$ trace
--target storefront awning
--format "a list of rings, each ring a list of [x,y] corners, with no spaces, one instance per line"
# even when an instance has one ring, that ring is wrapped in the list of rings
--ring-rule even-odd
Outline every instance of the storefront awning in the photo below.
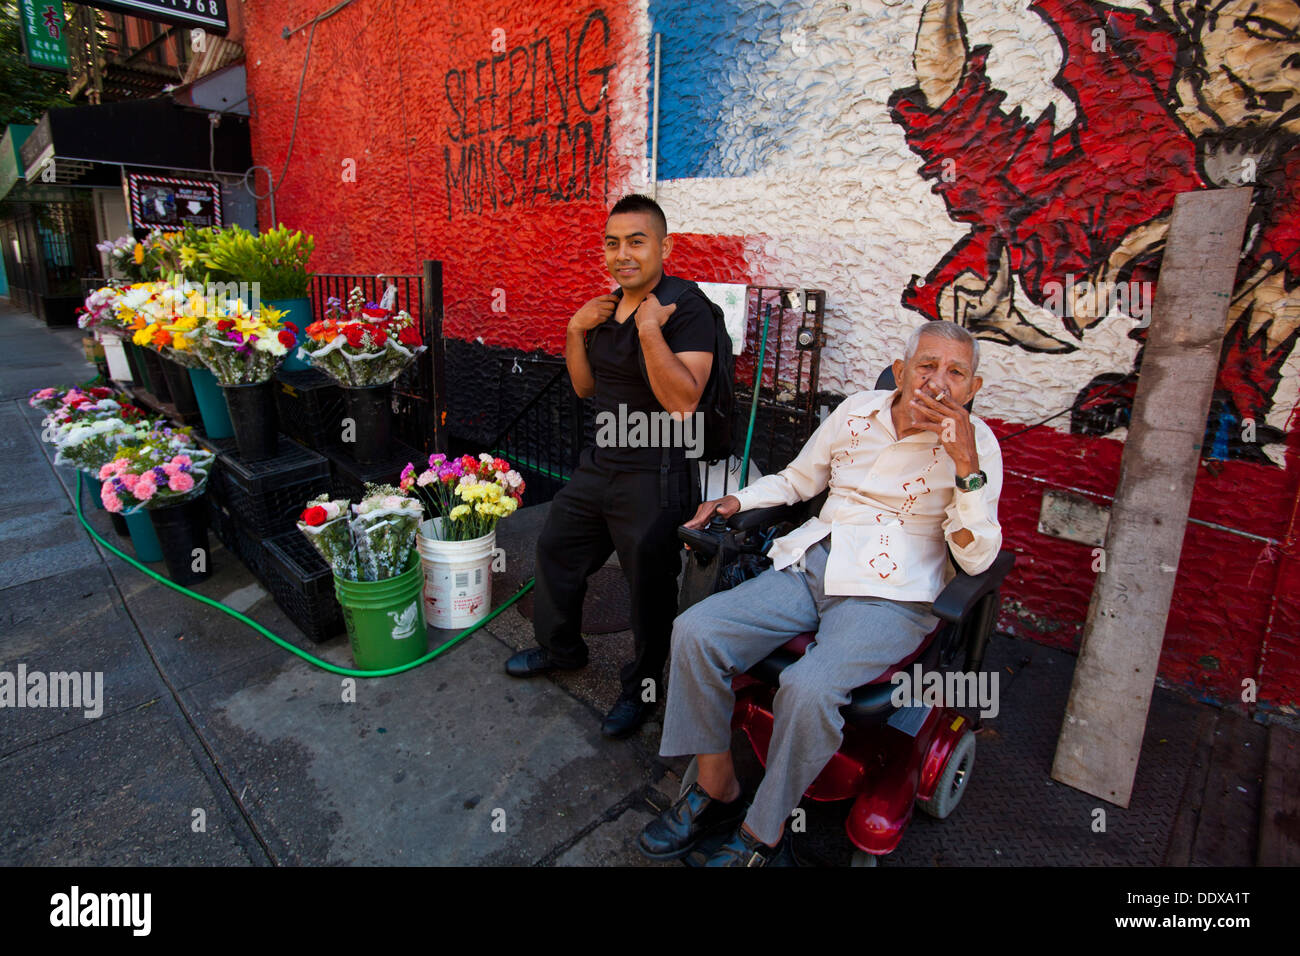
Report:
[[[211,130],[207,112],[181,108],[169,96],[47,111],[20,149],[24,177],[29,181],[37,179],[51,158],[76,163],[96,163],[200,172],[212,169],[220,173],[243,175],[253,163],[247,118],[226,113],[217,127]]]

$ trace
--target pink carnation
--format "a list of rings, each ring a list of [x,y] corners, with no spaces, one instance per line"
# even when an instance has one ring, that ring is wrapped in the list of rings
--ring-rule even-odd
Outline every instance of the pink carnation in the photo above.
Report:
[[[190,456],[186,454],[181,454],[174,457],[171,463],[178,466],[183,465],[192,465],[192,460]]]
[[[112,489],[111,485],[106,483],[101,492],[101,499],[105,506],[110,512],[119,513],[124,509],[121,501]]]
[[[140,476],[127,472],[119,475],[120,480],[125,489],[133,494],[137,485],[140,480]]]
[[[169,486],[171,490],[180,493],[188,492],[194,488],[194,480],[188,473],[178,472],[170,474]]]
[[[102,481],[103,481],[113,476],[116,472],[113,461],[103,465],[99,470],[97,477]]]

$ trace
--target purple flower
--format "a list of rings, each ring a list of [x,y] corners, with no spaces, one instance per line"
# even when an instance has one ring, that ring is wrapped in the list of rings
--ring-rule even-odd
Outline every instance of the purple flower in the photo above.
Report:
[[[162,481],[166,476],[164,469],[160,466],[155,466],[152,470],[154,476],[157,481]]]
[[[179,466],[179,472],[189,473],[191,470],[191,465],[187,463],[184,463]]]

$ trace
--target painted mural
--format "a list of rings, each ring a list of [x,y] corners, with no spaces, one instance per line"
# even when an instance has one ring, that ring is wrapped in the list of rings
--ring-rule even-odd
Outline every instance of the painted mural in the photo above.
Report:
[[[604,0],[488,0],[470,5],[444,0],[361,0],[287,39],[284,32],[321,12],[312,0],[248,0],[248,70],[255,158],[277,176],[276,217],[316,235],[320,272],[415,273],[424,257],[444,262],[446,320],[463,428],[491,434],[501,390],[529,380],[514,358],[562,351],[565,323],[577,305],[610,288],[599,244],[606,208],[625,192],[655,190],[677,239],[670,268],[694,279],[826,290],[820,388],[834,396],[869,387],[918,324],[941,316],[961,321],[984,339],[978,411],[1003,439],[1008,475],[1001,506],[1006,543],[1020,559],[1004,593],[1002,629],[1055,647],[1077,647],[1094,580],[1092,547],[1038,531],[1044,489],[1062,489],[1105,507],[1114,491],[1170,209],[1177,192],[1248,182],[1257,195],[1228,328],[1161,664],[1161,679],[1213,700],[1235,702],[1244,678],[1257,681],[1260,702],[1285,710],[1300,702],[1300,562],[1292,557],[1300,495],[1300,430],[1289,421],[1300,395],[1297,192],[1300,188],[1300,4],[1293,0],[1185,0],[1123,5],[1086,0]],[[652,83],[654,36],[661,50],[658,88]]]
[[[1050,113],[1032,121],[1002,106],[1004,95],[991,85],[985,68],[989,47],[969,48],[958,0],[929,0],[922,9],[914,52],[919,84],[895,94],[890,106],[953,219],[972,227],[928,273],[908,284],[902,302],[930,318],[952,318],[985,337],[1034,352],[1067,353],[1100,322],[1128,322],[1131,337],[1142,343],[1174,198],[1182,191],[1251,184],[1259,192],[1230,308],[1216,392],[1205,439],[1213,457],[1281,458],[1282,426],[1294,405],[1294,394],[1278,395],[1283,366],[1295,348],[1300,298],[1291,299],[1300,276],[1300,7],[1292,0],[1180,0],[1133,7],[1076,0],[1043,0],[1030,6],[1058,36],[1064,58],[1056,82],[1076,104],[1074,122],[1054,129]],[[1127,422],[1142,354],[1139,350],[1133,372],[1100,374],[1079,392],[1071,425],[1074,432],[1104,434]],[[1053,323],[1036,320],[1019,307],[1025,300],[1052,313]]]

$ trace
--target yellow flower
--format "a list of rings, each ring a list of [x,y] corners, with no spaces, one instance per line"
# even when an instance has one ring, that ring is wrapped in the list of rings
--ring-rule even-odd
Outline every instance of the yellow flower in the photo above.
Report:
[[[134,262],[138,265],[143,264],[144,258],[144,246],[138,242],[134,245],[133,256]]]
[[[152,340],[153,334],[157,327],[156,325],[150,325],[136,332],[133,337],[133,343],[138,346],[146,346],[150,344]]]
[[[198,251],[189,246],[182,246],[180,254],[180,259],[182,266],[187,268],[195,264],[198,260]]]
[[[449,516],[451,520],[457,520],[469,514],[471,509],[468,505],[462,504],[451,509]]]

